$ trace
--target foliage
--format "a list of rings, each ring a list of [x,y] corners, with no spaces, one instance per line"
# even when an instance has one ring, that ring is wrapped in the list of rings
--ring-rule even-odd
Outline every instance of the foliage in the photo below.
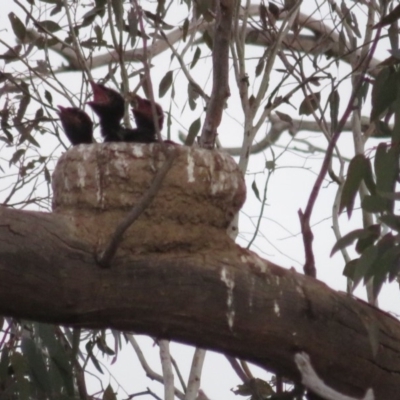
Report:
[[[341,251],[344,273],[351,281],[352,291],[360,281],[373,282],[369,301],[374,301],[385,282],[397,279],[399,272],[399,244],[400,216],[396,213],[397,185],[399,178],[400,111],[398,28],[399,9],[381,1],[378,8],[359,2],[316,2],[311,10],[301,6],[301,2],[265,3],[215,2],[232,6],[231,37],[228,41],[215,26],[227,16],[210,1],[146,2],[115,0],[96,0],[92,2],[65,0],[15,0],[7,25],[16,37],[1,38],[3,67],[0,73],[0,142],[1,204],[9,207],[51,210],[51,172],[58,157],[68,146],[56,113],[58,104],[84,108],[91,95],[88,80],[100,80],[108,86],[117,88],[125,97],[140,90],[151,100],[158,94],[166,111],[167,128],[162,134],[177,141],[177,129],[185,131],[178,136],[187,146],[197,142],[206,147],[215,142],[237,157],[241,170],[249,175],[248,185],[258,202],[259,212],[251,221],[251,233],[240,236],[250,247],[257,237],[263,236],[263,220],[272,181],[285,166],[285,156],[290,153],[310,159],[313,152],[323,156],[314,168],[317,178],[300,218],[305,257],[304,271],[312,276],[316,274],[311,216],[322,186],[327,183],[335,186],[337,193],[331,217],[336,240],[331,254]],[[0,390],[5,398],[88,398],[84,373],[89,365],[100,374],[104,373],[98,353],[116,357],[124,339],[121,332],[111,332],[115,347],[110,350],[105,332],[85,332],[8,319],[3,324],[0,365]],[[362,216],[360,227],[344,235],[338,215],[345,210],[348,217]],[[392,55],[380,65],[374,57],[375,50],[381,46],[387,30]],[[354,149],[349,160],[338,144],[343,131],[352,131]],[[257,382],[247,368],[236,363],[235,370],[244,382]],[[115,398],[114,388],[109,384],[92,397]],[[320,140],[317,145],[300,133],[304,130],[318,133]],[[261,152],[263,167],[254,168],[251,162]],[[188,389],[183,383],[175,395],[183,399]],[[133,336],[125,336],[140,358]],[[349,256],[347,250],[355,241],[355,257]],[[366,141],[375,140],[372,150],[366,152]],[[123,122],[128,128],[131,124],[128,109]],[[284,389],[275,382],[278,396]],[[221,81],[229,76],[229,89]],[[230,228],[233,237],[237,231],[237,225]],[[225,58],[221,48],[230,52]],[[359,196],[361,210],[357,210]]]

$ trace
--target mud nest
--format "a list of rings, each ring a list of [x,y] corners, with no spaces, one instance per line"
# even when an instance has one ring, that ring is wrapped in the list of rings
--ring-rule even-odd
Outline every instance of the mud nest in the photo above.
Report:
[[[124,235],[121,250],[135,253],[177,251],[195,251],[207,247],[222,247],[228,245],[230,240],[225,231],[235,214],[243,205],[246,194],[245,181],[234,160],[225,153],[181,146],[171,145],[171,149],[178,153],[155,199]],[[59,160],[53,175],[53,211],[64,215],[70,221],[77,236],[91,243],[97,248],[105,244],[118,224],[136,204],[150,186],[158,169],[162,166],[165,158],[160,144],[107,143],[76,146],[63,154]]]

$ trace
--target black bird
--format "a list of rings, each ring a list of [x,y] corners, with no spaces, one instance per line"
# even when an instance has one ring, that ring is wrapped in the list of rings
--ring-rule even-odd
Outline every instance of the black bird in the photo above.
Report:
[[[124,114],[124,99],[118,92],[103,85],[89,81],[93,90],[93,101],[88,102],[88,103],[100,120],[100,129],[105,142],[121,141],[120,129],[122,128],[120,122]]]
[[[72,145],[77,145],[85,143],[88,144],[93,143],[93,123],[89,116],[82,110],[78,108],[73,107],[69,107],[57,106],[60,110],[58,112],[62,125],[64,129],[65,133]]]
[[[152,110],[151,101],[143,98],[137,95],[134,95],[130,103],[132,106],[132,111],[137,127],[140,128],[150,130],[156,132]],[[161,131],[163,126],[164,116],[163,110],[159,104],[155,103],[155,107],[158,125],[159,130]]]
[[[100,122],[101,133],[105,142],[117,142],[122,141],[126,142],[149,143],[158,141],[152,113],[151,102],[136,95],[131,96],[132,111],[137,127],[134,129],[126,128],[121,125],[121,120],[124,114],[124,99],[118,92],[103,85],[90,81],[93,91],[94,100],[88,103],[99,118]],[[155,105],[158,119],[159,128],[162,128],[164,117],[162,107],[156,103]]]

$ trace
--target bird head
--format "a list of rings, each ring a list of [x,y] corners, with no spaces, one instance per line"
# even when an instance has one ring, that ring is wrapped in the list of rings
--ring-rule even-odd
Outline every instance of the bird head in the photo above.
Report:
[[[72,107],[68,107],[58,106],[59,110],[58,112],[62,125],[67,136],[73,145],[83,143],[91,143],[93,140],[93,123],[89,116],[82,110],[78,108]]]
[[[136,124],[139,128],[154,127],[154,122],[152,110],[151,101],[147,99],[142,98],[136,94],[130,96],[130,103],[132,107],[132,111]],[[161,130],[163,126],[164,116],[163,110],[159,104],[155,103],[154,102],[159,128]]]
[[[77,125],[75,126],[83,125],[87,127],[93,127],[93,123],[89,116],[82,110],[78,108],[72,107],[64,107],[59,105],[58,107],[60,111],[57,111],[60,117],[61,123],[67,123],[70,125]]]
[[[105,118],[112,118],[119,121],[121,120],[124,114],[124,100],[120,93],[101,84],[90,81],[91,86],[93,91],[93,101],[87,102],[93,110],[99,117],[100,119]]]

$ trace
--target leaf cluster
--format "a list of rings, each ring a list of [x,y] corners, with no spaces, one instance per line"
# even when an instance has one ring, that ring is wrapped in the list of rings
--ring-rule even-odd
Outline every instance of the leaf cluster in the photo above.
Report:
[[[365,212],[373,215],[377,222],[370,226],[352,231],[338,240],[332,250],[332,254],[341,249],[355,243],[355,249],[360,256],[347,263],[344,270],[344,275],[350,278],[356,287],[362,279],[365,283],[372,280],[374,296],[378,295],[383,284],[386,280],[390,282],[397,278],[400,271],[400,216],[396,211],[396,201],[400,200],[400,195],[395,189],[400,180],[399,173],[400,139],[400,71],[392,67],[384,67],[377,76],[372,89],[372,99],[371,122],[375,123],[376,129],[381,129],[384,125],[385,133],[390,135],[392,141],[385,143],[380,143],[377,147],[372,161],[363,154],[356,155],[351,161],[348,168],[347,176],[342,189],[339,213],[346,210],[349,219],[354,209],[355,200],[361,185],[365,185],[367,192],[361,200],[361,208]],[[394,125],[390,128],[389,123],[394,118]]]

